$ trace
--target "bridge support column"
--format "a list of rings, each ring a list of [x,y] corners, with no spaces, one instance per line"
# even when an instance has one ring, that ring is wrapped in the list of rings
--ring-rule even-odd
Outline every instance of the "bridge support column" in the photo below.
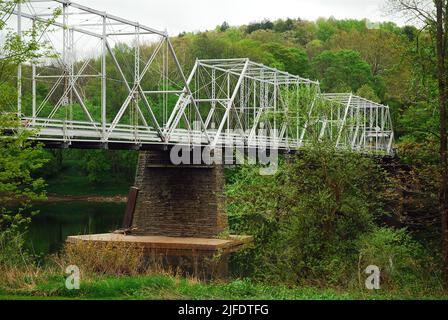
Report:
[[[140,153],[135,186],[140,189],[133,221],[134,233],[139,235],[177,237],[212,238],[216,238],[224,232],[228,231],[228,221],[225,209],[225,201],[224,190],[225,182],[223,166],[180,165],[176,166],[172,165],[169,151],[149,151]]]
[[[145,266],[154,266],[204,279],[226,278],[228,274],[228,260],[231,253],[245,248],[253,239],[247,236],[234,236],[224,235],[228,229],[228,221],[226,213],[224,190],[225,182],[223,166],[173,166],[169,158],[169,152],[163,151],[140,152],[135,185],[139,190],[137,198],[131,196],[129,208],[135,208],[134,216],[126,216],[125,223],[133,222],[131,232],[124,230],[108,234],[69,237],[68,243],[82,242],[93,243],[99,247],[111,244],[115,247],[130,245],[137,250],[143,249]]]

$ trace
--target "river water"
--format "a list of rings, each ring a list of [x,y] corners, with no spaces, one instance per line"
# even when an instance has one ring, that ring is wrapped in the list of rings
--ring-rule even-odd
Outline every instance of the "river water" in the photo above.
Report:
[[[79,235],[106,233],[120,229],[126,207],[126,203],[105,203],[83,202],[58,202],[56,203],[37,205],[33,206],[33,210],[40,210],[39,214],[33,218],[26,235],[26,245],[29,250],[38,257],[43,258],[48,255],[56,253],[61,250],[68,236]],[[245,276],[246,274],[238,256],[232,255],[230,260],[229,269],[231,275],[237,277]]]
[[[65,202],[60,203],[37,205],[33,207],[33,210],[40,210],[39,214],[33,218],[27,234],[27,245],[32,252],[41,256],[54,253],[61,249],[68,236],[86,234],[107,233],[118,229],[121,227],[126,205],[125,203],[117,203]]]

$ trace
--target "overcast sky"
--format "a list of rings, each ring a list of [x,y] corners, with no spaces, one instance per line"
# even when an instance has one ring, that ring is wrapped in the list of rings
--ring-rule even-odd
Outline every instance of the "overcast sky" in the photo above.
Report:
[[[75,0],[75,2],[100,10],[108,12],[162,30],[167,29],[169,33],[174,35],[184,31],[201,31],[213,29],[224,21],[228,22],[232,25],[239,25],[267,18],[271,20],[290,17],[314,20],[320,17],[328,17],[333,16],[338,19],[351,18],[367,18],[372,21],[394,20],[394,17],[385,16],[383,8],[387,0]]]

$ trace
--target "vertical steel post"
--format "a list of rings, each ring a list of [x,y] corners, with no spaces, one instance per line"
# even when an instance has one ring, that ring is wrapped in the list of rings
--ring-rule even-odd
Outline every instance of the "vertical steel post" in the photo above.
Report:
[[[135,45],[135,65],[134,84],[139,84],[140,80],[140,29],[141,28],[137,27],[135,29],[136,34]]]
[[[239,91],[242,83],[246,75],[247,70],[249,66],[249,60],[246,60],[245,64],[242,71],[235,88],[234,91],[227,104],[225,113],[221,123],[217,131],[213,142],[211,146],[213,150],[217,145],[218,141],[226,123],[228,121],[231,110],[233,107],[234,102]]]
[[[230,94],[231,96],[230,89],[231,91],[230,86],[230,74],[228,71],[227,76],[227,98],[229,101],[231,97]],[[231,132],[230,131],[230,113],[229,116],[227,118],[227,133]]]
[[[34,127],[36,120],[36,66],[34,62],[33,61],[32,68],[32,123]]]
[[[64,2],[62,9],[63,27],[62,31],[63,33],[62,37],[63,37],[62,59],[65,77],[64,78],[64,91],[68,90],[67,95],[62,97],[62,104],[65,108],[65,120],[66,122],[69,115],[68,109],[69,99],[71,95],[70,85],[73,81],[71,69],[69,66],[68,59],[69,49],[68,51],[69,43],[69,39],[70,35],[68,29],[68,19],[67,15],[68,5]]]
[[[350,94],[350,95],[346,108],[343,119],[340,125],[341,125],[336,142],[336,148],[339,146],[343,131],[344,131],[344,127],[345,127],[348,115],[351,105],[352,97],[353,99],[353,94]]]
[[[21,62],[18,66],[17,77],[17,101],[18,105],[17,114],[19,118],[21,117],[22,113],[22,66]],[[17,17],[17,32],[20,39],[21,39],[22,33],[22,6],[21,2],[18,2],[17,7],[18,14]]]
[[[136,33],[134,59],[135,59],[134,64],[135,69],[134,72],[134,84],[135,88],[138,88],[140,84],[140,27],[136,25],[135,30]],[[136,112],[139,108],[140,96],[140,91],[136,89],[134,100],[134,108],[131,108],[130,112],[131,112],[132,125],[134,128],[134,135],[137,142],[138,136],[138,118],[134,116]]]
[[[63,27],[63,46],[62,59],[64,64],[64,68],[65,68],[66,62],[66,56],[67,38],[67,31],[66,33],[67,25],[67,15],[66,17],[67,4],[64,3],[62,9]]]
[[[274,82],[273,95],[273,99],[274,107],[273,105],[274,111],[274,132],[270,134],[273,135],[275,135],[274,140],[277,145],[278,141],[277,138],[278,140],[277,121],[277,93],[278,95],[277,88],[278,82],[277,73],[275,73],[274,76]]]
[[[103,143],[106,136],[106,124],[107,120],[106,105],[107,101],[106,90],[107,90],[106,75],[107,70],[106,69],[107,39],[106,20],[106,16],[103,16],[103,27],[102,50],[102,59],[101,76],[102,86],[101,93],[102,97],[101,102],[101,116]]]
[[[75,83],[75,50],[74,45],[75,47],[74,34],[74,30],[70,28],[69,33],[69,61],[70,75],[70,79],[69,83],[74,85]],[[69,120],[73,122],[73,88],[70,92],[69,111]]]

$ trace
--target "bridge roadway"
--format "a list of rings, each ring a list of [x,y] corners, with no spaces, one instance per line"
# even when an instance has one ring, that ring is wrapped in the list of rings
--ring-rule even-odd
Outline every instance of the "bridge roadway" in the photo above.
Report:
[[[48,148],[101,149],[143,150],[162,149],[168,149],[176,145],[192,147],[206,147],[210,145],[201,130],[178,129],[173,131],[169,142],[165,142],[154,128],[141,126],[135,127],[128,125],[117,125],[113,132],[109,135],[109,140],[105,142],[100,123],[94,123],[78,121],[69,121],[50,119],[35,119],[26,117],[21,119],[25,130],[29,130],[37,133],[31,139],[38,141]],[[237,131],[221,134],[216,147],[221,148],[228,146],[241,149],[265,149],[276,150],[280,153],[295,153],[305,146],[308,142],[293,141],[285,137],[281,138],[273,136],[258,135],[249,140],[247,131],[243,136]],[[375,145],[370,149],[365,149],[366,152],[359,152],[371,155],[385,155],[379,150],[375,150]],[[374,139],[385,134],[373,130],[368,133],[368,137]],[[216,134],[217,130],[207,130],[210,135]],[[111,127],[107,124],[106,131]]]

